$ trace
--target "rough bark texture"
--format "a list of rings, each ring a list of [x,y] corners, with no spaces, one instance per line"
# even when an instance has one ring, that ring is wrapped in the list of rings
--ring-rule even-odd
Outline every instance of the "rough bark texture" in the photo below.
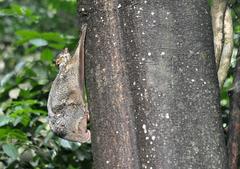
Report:
[[[230,116],[229,129],[228,149],[229,157],[229,169],[237,169],[239,165],[238,164],[239,154],[238,156],[239,151],[240,137],[240,64],[239,59],[240,57],[238,53],[238,55],[235,78],[234,83],[234,87],[232,93],[232,107]],[[240,51],[239,49],[238,52]]]
[[[124,0],[94,0],[90,5],[88,19],[88,32],[86,42],[87,85],[89,93],[89,106],[91,114],[92,129],[92,144],[95,169],[137,169],[141,168],[156,169],[227,169],[227,159],[220,117],[217,75],[215,68],[211,23],[207,0],[168,0],[163,1],[153,0],[149,1],[145,0],[136,1]],[[81,3],[78,8],[83,11]]]

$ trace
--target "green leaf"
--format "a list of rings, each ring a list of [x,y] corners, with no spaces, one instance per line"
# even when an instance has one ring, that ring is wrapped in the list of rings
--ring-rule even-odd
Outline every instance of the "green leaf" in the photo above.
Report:
[[[3,115],[1,115],[0,118],[0,127],[7,125],[9,123],[14,121],[14,119],[10,117]]]
[[[4,86],[14,75],[15,74],[12,70],[12,72],[8,73],[2,77],[2,79],[0,81],[0,86]]]
[[[213,0],[208,0],[208,5],[211,7],[213,4]]]
[[[234,26],[234,32],[236,33],[240,33],[240,24],[238,24]]]
[[[220,102],[220,104],[221,106],[228,107],[229,103],[229,99],[222,99]]]
[[[16,4],[12,4],[11,7],[12,11],[13,11],[18,15],[23,15],[25,13],[25,9],[22,7]]]
[[[5,154],[6,154],[13,159],[17,159],[19,155],[17,149],[14,145],[10,144],[4,144],[2,147]]]
[[[4,127],[0,128],[0,140],[7,140],[16,139],[18,141],[26,141],[27,139],[26,133],[18,129],[13,129],[8,127],[2,128]]]
[[[14,101],[12,101],[12,105],[15,106],[23,105],[28,106],[39,104],[39,101],[37,100],[30,99],[28,100]]]
[[[29,41],[29,43],[34,45],[38,47],[40,47],[48,45],[48,42],[46,40],[42,39],[38,38],[40,39],[33,39]]]
[[[62,139],[58,139],[60,140],[60,145],[65,148],[67,149],[71,149],[72,148],[70,142],[66,140]]]
[[[40,79],[39,81],[38,79],[38,84],[41,85],[45,85],[50,81],[47,79]]]
[[[233,86],[233,82],[234,80],[233,76],[231,76],[227,78],[224,83],[223,87],[227,90],[229,89]]]
[[[45,32],[47,33],[42,33],[41,36],[42,38],[48,41],[52,41],[60,43],[60,42],[64,42],[65,40],[62,36],[61,34],[57,33],[49,32]]]
[[[12,113],[11,112],[10,117],[14,118],[15,119],[19,118],[20,116],[21,118],[21,122],[25,127],[28,126],[28,125],[31,120],[31,114],[41,115],[45,115],[43,116],[47,115],[47,112],[45,110],[37,109],[26,108],[23,108],[16,110]]]
[[[20,117],[21,119],[21,124],[22,124],[26,127],[29,123],[31,119],[30,118],[31,112],[30,110],[32,109],[19,109],[21,110],[17,110],[10,114],[10,118],[11,117],[16,119]]]
[[[63,49],[65,45],[64,44],[54,43],[49,43],[49,46],[56,49],[61,50]]]
[[[53,59],[53,55],[52,51],[48,49],[44,49],[41,54],[41,59],[44,61],[50,61],[50,63]]]
[[[40,33],[36,31],[28,30],[18,30],[17,32],[16,30],[16,35],[17,35],[25,39],[26,39],[40,38]]]

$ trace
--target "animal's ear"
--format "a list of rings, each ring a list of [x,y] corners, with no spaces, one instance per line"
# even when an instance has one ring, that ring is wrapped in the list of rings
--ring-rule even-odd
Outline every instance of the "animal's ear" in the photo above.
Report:
[[[68,50],[68,48],[64,48],[64,52],[63,50],[64,53],[69,53]]]

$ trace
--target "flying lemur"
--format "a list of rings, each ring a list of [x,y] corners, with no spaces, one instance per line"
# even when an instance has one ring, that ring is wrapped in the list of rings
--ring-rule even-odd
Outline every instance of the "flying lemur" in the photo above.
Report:
[[[49,124],[52,131],[58,136],[67,140],[79,142],[89,142],[91,138],[90,132],[87,128],[87,122],[89,118],[89,114],[87,106],[84,102],[84,45],[86,34],[87,26],[86,24],[82,26],[80,39],[76,51],[72,57],[66,47],[57,57],[56,63],[59,67],[59,72],[56,77],[52,84],[51,89],[49,95],[47,107],[48,109]]]

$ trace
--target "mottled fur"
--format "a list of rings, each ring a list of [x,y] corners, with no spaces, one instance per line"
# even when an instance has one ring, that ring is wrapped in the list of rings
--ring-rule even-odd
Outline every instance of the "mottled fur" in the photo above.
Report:
[[[91,131],[87,130],[88,110],[83,100],[84,78],[84,44],[86,33],[86,24],[82,28],[82,32],[78,46],[72,58],[66,49],[60,53],[57,62],[59,65],[59,72],[53,83],[49,94],[48,103],[47,107],[48,107],[49,124],[52,131],[57,135],[65,139],[72,141],[82,142],[86,142],[90,141],[90,132]]]

